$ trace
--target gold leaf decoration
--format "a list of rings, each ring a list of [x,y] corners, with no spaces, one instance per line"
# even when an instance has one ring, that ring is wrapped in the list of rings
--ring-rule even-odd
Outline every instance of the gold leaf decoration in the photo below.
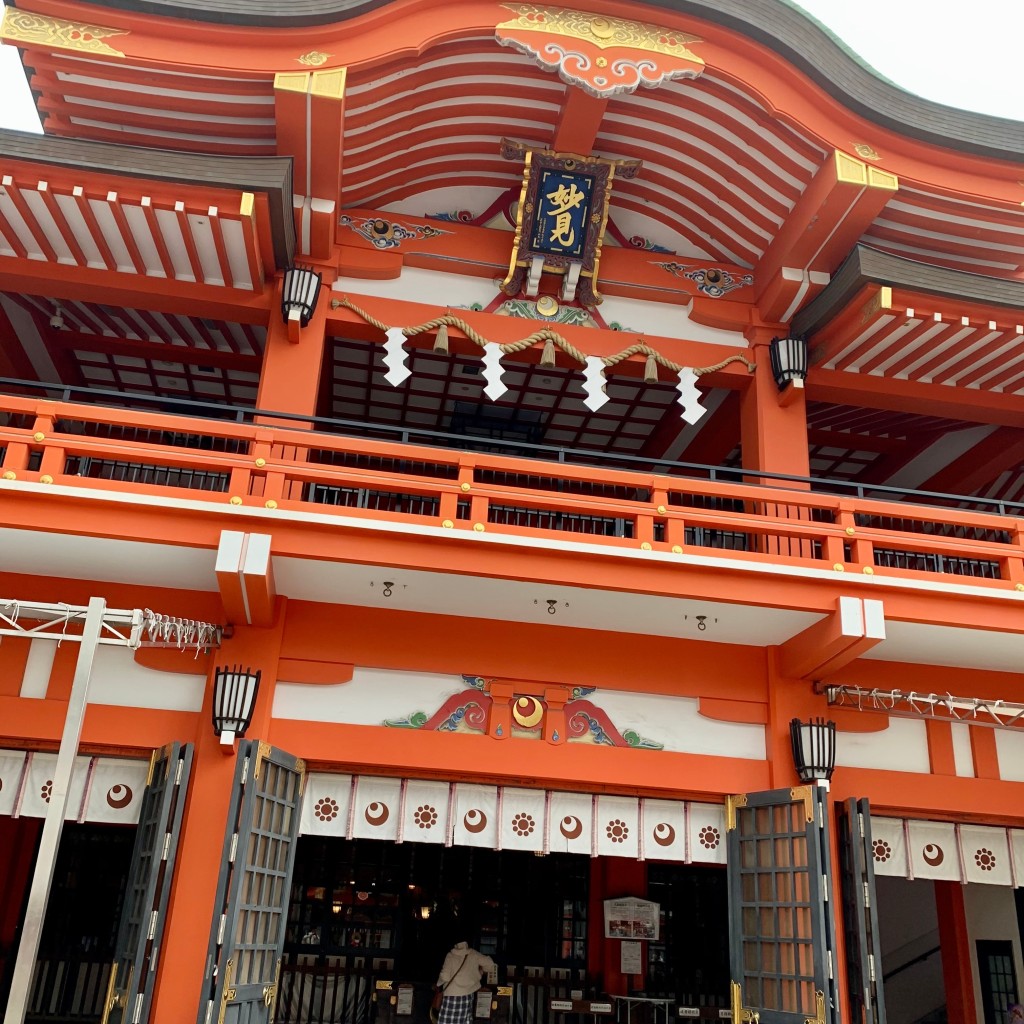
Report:
[[[32,44],[89,53],[125,57],[124,53],[105,42],[108,38],[129,34],[125,31],[79,23],[40,15],[7,7],[0,31],[0,39],[17,45]]]
[[[854,149],[857,155],[863,160],[876,161],[881,159],[880,154],[869,144],[861,142],[862,143],[854,143]]]
[[[500,24],[497,28],[525,30],[586,40],[600,48],[625,47],[652,52],[668,54],[703,64],[703,60],[687,49],[685,44],[703,41],[699,37],[651,24],[594,14],[584,11],[528,4],[505,4],[505,8],[515,13],[517,18]]]
[[[333,55],[319,51],[313,50],[295,59],[299,63],[307,66],[320,67]]]

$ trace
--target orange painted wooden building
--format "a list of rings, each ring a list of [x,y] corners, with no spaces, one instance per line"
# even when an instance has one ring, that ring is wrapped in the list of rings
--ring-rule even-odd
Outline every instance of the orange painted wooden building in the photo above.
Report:
[[[1002,1024],[1024,988],[1024,683],[1024,125],[938,106],[897,90],[786,0],[587,0],[584,7],[441,0],[23,0],[7,5],[0,37],[19,49],[45,133],[0,132],[0,970],[6,1021],[419,1023],[445,950],[465,937],[498,961],[473,1017],[533,1024],[588,1013],[637,1024],[687,1017],[785,1024]]]

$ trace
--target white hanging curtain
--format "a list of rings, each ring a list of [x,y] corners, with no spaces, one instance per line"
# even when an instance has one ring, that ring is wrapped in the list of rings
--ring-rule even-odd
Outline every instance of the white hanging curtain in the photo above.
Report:
[[[545,791],[515,788],[502,788],[501,793],[501,807],[499,841],[499,848],[538,852],[544,849],[547,804]]]
[[[905,837],[905,823],[902,819],[877,817],[871,816],[871,828],[873,847],[873,862],[875,874],[880,875],[909,878],[909,865]]]
[[[641,803],[643,826],[640,837],[640,855],[642,859],[655,859],[683,862],[686,858],[686,804],[681,801],[669,801],[653,799],[643,799]]]
[[[726,861],[726,836],[724,810],[722,805],[692,803],[688,805],[687,837],[688,862],[724,865]]]
[[[359,776],[355,787],[350,816],[351,824],[349,834],[351,838],[371,838],[394,841],[398,839],[402,783],[400,779],[365,776]]]
[[[454,845],[492,848],[497,848],[498,828],[498,789],[494,786],[457,783],[455,787],[455,811],[452,832]]]
[[[639,855],[639,802],[637,798],[600,795],[597,800],[595,828],[595,845],[597,854],[603,856],[617,856],[637,859]]]
[[[92,822],[120,823],[128,820],[138,822],[143,793],[145,789],[149,768],[148,762],[135,760],[110,758],[94,758],[87,784],[84,805],[80,818]]]
[[[12,815],[14,811],[16,798],[19,790],[26,761],[26,754],[22,751],[7,751],[0,751],[0,815]]]
[[[64,820],[124,824],[137,824],[149,766],[148,760],[80,755],[74,761]],[[52,795],[52,782],[58,757],[55,753],[0,750],[0,815],[41,818],[46,816]]]
[[[561,792],[551,792],[548,808],[548,850],[552,852],[561,852],[583,854],[589,856],[593,856],[593,810],[594,798],[588,794]]]
[[[1009,886],[1013,884],[1013,870],[1011,862],[1011,851],[1007,829],[987,826],[960,825],[958,830],[965,878],[967,882]]]
[[[353,776],[345,774],[334,775],[315,773],[308,776],[301,809],[300,834],[348,837]]]
[[[908,837],[911,867],[914,878],[923,878],[956,881],[963,881],[960,855],[955,825],[951,823],[913,820],[908,823]]]
[[[442,844],[448,842],[451,832],[451,824],[448,819],[450,784],[436,781],[410,780],[405,785],[401,823],[401,840],[407,842]]]

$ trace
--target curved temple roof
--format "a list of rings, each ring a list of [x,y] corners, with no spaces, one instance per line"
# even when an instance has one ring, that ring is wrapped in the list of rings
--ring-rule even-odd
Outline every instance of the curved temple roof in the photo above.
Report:
[[[851,110],[873,122],[922,141],[1007,160],[1024,159],[1024,123],[951,108],[905,92],[872,71],[829,35],[814,18],[783,0],[650,0],[642,6],[634,3],[634,16],[654,18],[658,8],[708,21],[742,33],[776,51]],[[185,19],[242,26],[293,27],[326,25],[348,20],[391,5],[398,6],[399,0],[298,0],[288,3],[264,0],[82,0],[97,7],[109,7]]]

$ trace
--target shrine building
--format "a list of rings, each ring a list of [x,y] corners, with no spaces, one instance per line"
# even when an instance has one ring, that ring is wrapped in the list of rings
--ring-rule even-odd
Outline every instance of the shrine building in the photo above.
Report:
[[[900,91],[789,0],[579,0],[580,7],[480,0],[7,0],[0,40],[18,51],[44,132],[0,131],[0,1000],[5,1024],[425,1024],[444,953],[462,939],[494,959],[471,1013],[495,1024],[1009,1024],[1024,980],[1024,123],[951,109]]]

